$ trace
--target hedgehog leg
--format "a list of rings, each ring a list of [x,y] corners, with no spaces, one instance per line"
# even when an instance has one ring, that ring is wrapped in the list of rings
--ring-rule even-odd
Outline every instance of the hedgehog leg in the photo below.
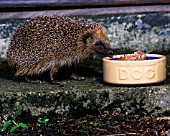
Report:
[[[24,69],[20,70],[21,69],[17,70],[17,73],[16,71],[15,76],[17,77],[18,81],[21,76],[23,80],[23,77],[25,81],[29,83],[38,83],[36,84],[41,83],[43,82],[41,80],[33,79],[33,77],[29,75],[21,73],[24,72],[22,70]]]
[[[85,78],[85,77],[77,75],[77,72],[76,65],[74,65],[70,68],[72,72],[71,77],[71,79],[81,81],[79,80],[84,80]]]
[[[50,73],[50,80],[52,81],[49,81],[53,84],[60,84],[60,82],[54,78],[54,76],[58,71],[59,67],[57,66],[55,66],[51,68]]]

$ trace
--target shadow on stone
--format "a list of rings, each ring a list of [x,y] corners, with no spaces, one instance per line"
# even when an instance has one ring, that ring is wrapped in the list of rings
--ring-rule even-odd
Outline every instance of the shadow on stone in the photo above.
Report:
[[[83,66],[79,66],[75,68],[74,67],[74,66],[70,67],[63,67],[59,69],[58,73],[56,73],[55,78],[58,80],[63,80],[70,79],[70,77],[73,71],[75,71],[79,76],[90,77],[98,77],[102,76],[102,74],[96,71],[92,68],[90,68]],[[20,81],[24,81],[24,77],[15,77],[15,69],[8,66],[7,62],[5,61],[4,60],[0,66],[0,78],[5,79],[12,80],[20,82]],[[32,78],[35,79],[36,79],[48,82],[50,81],[49,72],[50,71],[47,71],[43,73],[42,74],[37,76],[38,75],[33,75]]]
[[[9,67],[6,61],[2,61],[2,64],[0,64],[0,78],[12,80],[14,79],[15,70],[14,69]]]

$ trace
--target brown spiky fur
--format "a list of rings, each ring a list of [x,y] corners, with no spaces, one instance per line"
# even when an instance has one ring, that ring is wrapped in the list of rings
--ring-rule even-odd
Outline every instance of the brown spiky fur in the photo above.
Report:
[[[100,51],[104,52],[108,51],[110,47],[108,42],[108,38],[106,33],[104,29],[98,24],[94,22],[88,22],[77,18],[73,18],[57,16],[47,17],[49,16],[40,16],[42,17],[37,17],[29,20],[24,23],[21,27],[17,29],[12,38],[9,47],[7,51],[7,60],[10,66],[16,68],[16,76],[31,75],[38,75],[49,69],[51,78],[52,78],[53,74],[57,72],[59,68],[65,65],[69,66],[76,62],[87,57],[91,54]],[[97,45],[95,46],[97,40],[101,41],[103,47],[102,48]]]

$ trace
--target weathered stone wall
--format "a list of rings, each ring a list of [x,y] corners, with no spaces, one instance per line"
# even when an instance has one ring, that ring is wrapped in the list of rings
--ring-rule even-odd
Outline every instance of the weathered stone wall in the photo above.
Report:
[[[108,33],[108,34],[112,47],[119,51],[116,53],[122,53],[131,51],[138,50],[144,51],[148,53],[152,52],[157,53],[166,53],[170,52],[170,13],[141,13],[139,14],[119,14],[105,15],[81,16],[79,17],[84,18],[90,21],[95,21],[99,23],[104,26]],[[11,37],[13,32],[27,19],[10,19],[2,20],[1,18],[0,23],[0,58],[6,59],[6,51]]]
[[[170,51],[170,14],[135,14],[131,15],[122,15],[112,16],[105,18],[101,22],[102,25],[105,26],[108,31],[108,34],[113,48],[121,48],[125,49],[126,48],[132,50],[140,50],[148,52],[159,52],[161,53]]]

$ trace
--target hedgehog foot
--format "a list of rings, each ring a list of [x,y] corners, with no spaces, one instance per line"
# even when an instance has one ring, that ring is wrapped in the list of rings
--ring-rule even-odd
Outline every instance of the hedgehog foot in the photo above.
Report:
[[[50,73],[50,82],[51,84],[60,85],[60,81],[56,80],[54,77],[54,76],[57,72],[59,67],[55,65],[51,68]]]
[[[78,81],[83,80],[86,78],[84,77],[79,76],[75,73],[72,73],[71,78],[71,79],[76,80],[80,80]]]
[[[26,76],[25,78],[26,82],[30,83],[34,83],[39,84],[43,82],[40,80],[34,80],[29,77]]]
[[[56,85],[60,85],[60,81],[56,80],[51,80],[50,83]]]

